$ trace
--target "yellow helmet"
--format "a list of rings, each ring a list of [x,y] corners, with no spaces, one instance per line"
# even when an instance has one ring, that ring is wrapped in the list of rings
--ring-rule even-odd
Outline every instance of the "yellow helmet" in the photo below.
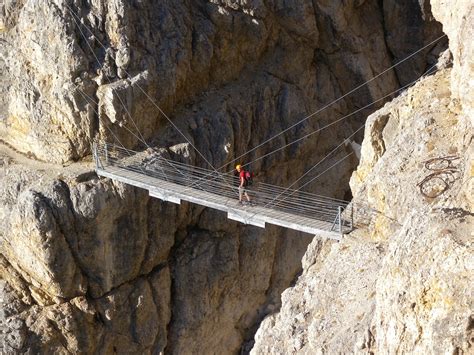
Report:
[[[235,168],[237,169],[235,170],[239,170],[241,167],[241,166],[239,163],[238,166],[237,164]]]

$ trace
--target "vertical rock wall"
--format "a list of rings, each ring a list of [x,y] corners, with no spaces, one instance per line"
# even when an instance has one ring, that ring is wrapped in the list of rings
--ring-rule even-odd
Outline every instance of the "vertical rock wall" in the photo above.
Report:
[[[471,124],[473,115],[473,81],[469,79],[473,77],[474,65],[472,60],[474,53],[474,47],[472,39],[474,35],[474,26],[471,20],[474,16],[474,7],[470,1],[464,0],[456,2],[456,6],[451,6],[451,3],[441,0],[432,0],[433,13],[439,22],[443,22],[443,31],[448,34],[450,41],[450,49],[453,54],[454,62],[454,71],[451,80],[451,87],[455,98],[459,99],[462,103],[463,109],[468,117],[471,117]]]
[[[359,1],[354,3],[324,2],[255,2],[238,5],[231,2],[161,2],[153,5],[145,2],[108,1],[74,2],[49,0],[45,3],[34,1],[8,2],[3,7],[3,29],[1,34],[4,72],[8,73],[3,89],[5,113],[0,128],[4,140],[22,152],[29,152],[40,159],[58,162],[81,158],[89,153],[91,139],[97,135],[112,140],[114,134],[127,146],[138,145],[138,129],[149,143],[167,123],[148,95],[174,119],[179,120],[179,111],[188,104],[193,105],[183,118],[185,122],[200,114],[208,118],[210,124],[197,124],[208,135],[210,127],[221,122],[211,100],[217,101],[232,129],[222,130],[218,148],[213,150],[215,157],[205,154],[216,164],[255,145],[383,70],[416,48],[420,48],[441,33],[439,27],[424,10],[408,2]],[[391,72],[368,87],[342,101],[319,118],[321,124],[361,106],[397,88],[399,76],[403,84],[422,72],[430,59],[424,54],[435,48],[429,47],[427,52],[397,70],[396,76]],[[317,151],[319,156],[330,149],[327,145],[303,144],[290,156],[281,156],[280,160],[290,160],[300,151]],[[240,128],[267,121],[267,129],[251,137]],[[402,35],[394,32],[402,27],[413,32],[410,49],[400,40]],[[313,120],[288,135],[287,139],[318,126]],[[185,123],[180,127],[193,141],[201,138]],[[405,12],[414,16],[407,25],[395,26]],[[338,137],[349,128],[338,125],[327,136]],[[226,154],[222,148],[228,142],[231,147]],[[220,94],[230,86],[230,96]]]

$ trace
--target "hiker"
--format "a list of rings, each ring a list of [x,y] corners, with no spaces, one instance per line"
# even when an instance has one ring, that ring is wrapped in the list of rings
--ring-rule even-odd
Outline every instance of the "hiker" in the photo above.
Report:
[[[239,179],[239,189],[238,187],[239,194],[239,204],[243,204],[242,200],[244,195],[250,205],[251,201],[247,192],[246,188],[249,184],[249,180],[251,176],[251,174],[250,173],[245,171],[239,163],[236,167],[236,175],[238,175]]]

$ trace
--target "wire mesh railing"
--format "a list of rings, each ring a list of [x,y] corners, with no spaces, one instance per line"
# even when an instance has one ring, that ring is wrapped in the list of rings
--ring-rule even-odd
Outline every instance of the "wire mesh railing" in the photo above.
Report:
[[[138,152],[107,143],[101,144],[96,143],[94,147],[94,158],[97,169],[106,170],[115,167],[177,185],[181,193],[194,189],[221,196],[233,200],[238,200],[238,189],[239,181],[238,177],[228,173],[222,173],[168,159],[158,152],[150,149],[142,152]],[[352,229],[354,212],[353,205],[345,201],[296,190],[287,189],[282,187],[256,181],[251,186],[247,186],[246,190],[255,205],[291,214],[297,217],[304,217],[314,220],[326,222],[332,226],[331,231],[343,232]]]

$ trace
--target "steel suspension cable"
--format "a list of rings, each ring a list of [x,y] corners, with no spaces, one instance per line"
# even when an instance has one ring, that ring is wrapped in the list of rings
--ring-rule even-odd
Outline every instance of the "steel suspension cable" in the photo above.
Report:
[[[208,160],[187,137],[174,123],[149,95],[138,83],[137,86],[140,90],[147,98],[159,111],[168,121],[173,127],[190,145],[201,157],[212,169],[219,173],[215,167]],[[107,49],[105,46],[95,35],[88,27],[81,23],[82,26],[87,29],[89,33],[93,36],[99,45],[106,50]],[[69,10],[75,18],[80,19],[78,15],[70,6],[66,4]],[[81,29],[80,31],[84,39],[93,53],[93,50],[88,43]],[[74,19],[77,27],[80,28],[80,27],[76,20]],[[100,63],[94,53],[94,56],[100,66]],[[131,75],[124,69],[124,72],[129,76]]]
[[[383,71],[362,84],[351,90],[337,99],[329,103],[320,109],[307,116],[291,126],[270,138],[231,161],[216,169],[210,163],[179,129],[149,95],[138,85],[137,86],[159,111],[182,136],[214,170],[219,170],[253,151],[289,130],[293,128],[313,116],[321,112],[327,108],[353,93],[404,62],[445,37],[446,35],[444,34],[411,54]],[[107,49],[88,27],[82,24],[104,49]],[[76,18],[80,18],[69,5],[66,5]],[[390,94],[383,98],[392,95]],[[273,154],[275,151],[269,153]],[[327,126],[322,128],[323,129],[329,126]],[[261,158],[268,156],[269,154]],[[257,159],[253,161],[260,160]],[[251,164],[249,163],[244,165]],[[128,73],[124,70],[128,75]],[[297,143],[295,142],[291,144]]]
[[[277,152],[303,140],[332,126],[360,112],[387,98],[396,94],[401,91],[406,89],[414,84],[420,80],[423,76],[427,75],[427,72],[437,65],[428,68],[428,70],[415,80],[405,85],[366,105],[328,124],[309,133],[302,137],[296,139],[287,144],[276,149],[247,163],[241,165],[244,167],[256,162]]]
[[[434,65],[428,69],[422,76],[425,76],[437,71],[438,70],[432,71],[435,67],[436,69],[436,65]],[[318,178],[321,175],[318,175],[307,182],[298,189],[301,189],[303,188]],[[365,125],[366,124],[362,125],[365,126]]]
[[[117,94],[116,96],[130,119],[134,125],[137,130],[138,134],[142,137],[141,141],[145,143],[147,147],[149,147],[139,129],[128,109],[125,105],[122,99],[115,89],[111,86],[112,90],[113,92]],[[73,16],[72,18],[76,26],[80,32],[83,39],[89,48],[99,67],[101,66],[101,64],[93,49],[82,30],[74,15]],[[110,85],[113,83],[112,82],[108,76],[104,75]],[[70,9],[69,5],[65,5]],[[80,20],[79,16],[78,19]]]
[[[291,129],[332,105],[336,103],[357,90],[373,81],[379,77],[402,63],[446,36],[445,34],[436,39],[385,70],[364,83],[358,86],[342,96],[326,105],[322,108],[311,114],[274,136],[248,151],[225,165],[226,166],[236,161],[245,155],[258,148],[282,134]],[[203,158],[213,169],[217,171],[200,152],[171,120],[146,92],[138,85],[139,88],[153,104],[167,119],[173,126]],[[97,38],[88,27],[82,24],[96,39],[99,44],[106,50],[105,46]],[[76,18],[80,17],[68,5],[67,6]],[[88,42],[86,42],[93,53],[93,51]],[[267,154],[259,159],[262,159],[270,154]],[[84,33],[80,30],[81,33],[85,39]],[[75,23],[79,28],[79,26],[74,18]],[[94,53],[96,60],[100,63]],[[280,150],[288,146],[288,145],[280,149]],[[276,151],[269,153],[272,154]],[[138,129],[136,123],[135,125]],[[306,135],[303,139],[307,137]],[[292,143],[293,145],[296,141]],[[249,163],[244,165],[251,164]]]
[[[199,150],[187,137],[174,123],[156,103],[145,90],[144,91],[138,83],[137,86],[140,90],[147,98],[179,133],[190,145],[201,157],[214,171],[218,174],[219,178],[225,181],[225,179],[219,171],[209,161]],[[88,27],[81,23],[102,47],[106,50],[106,47],[102,43]],[[70,6],[66,4],[69,10],[73,15],[73,17],[80,18],[76,13]],[[80,31],[82,36],[90,48],[90,47],[82,31]],[[94,56],[100,66],[100,63],[94,53]],[[131,75],[124,69],[124,72],[129,76]],[[77,27],[79,27],[76,20],[75,22]],[[130,115],[129,113],[130,118],[134,122]],[[239,210],[236,210],[237,215]],[[140,132],[138,128],[136,129]],[[91,50],[93,52],[92,47]],[[229,185],[231,188],[233,187]]]
[[[332,104],[340,100],[351,93],[357,90],[361,87],[369,83],[392,68],[406,60],[425,48],[434,43],[446,35],[444,35],[439,38],[413,54],[398,63],[385,71],[379,74],[365,83],[354,89],[348,93],[314,113],[308,116],[302,120],[291,126],[277,135],[264,142],[259,146],[261,146],[292,128],[301,123],[312,116],[328,107]],[[161,109],[149,96],[138,84],[139,89],[150,99],[154,105],[167,119],[173,126],[188,142],[215,171],[220,175],[218,171],[207,160],[200,152],[179,129],[169,118]],[[244,154],[245,155],[259,147],[258,145],[251,150]],[[234,161],[240,159],[243,155],[235,159]],[[89,30],[89,31],[95,38],[95,35]],[[74,12],[69,6],[70,11]],[[136,124],[135,125],[139,132],[139,130]],[[98,39],[99,43],[104,47]],[[81,33],[84,37],[82,30]],[[225,165],[231,164],[230,162]],[[303,177],[306,175],[304,173]],[[93,51],[91,47],[92,53]]]
[[[323,217],[325,216],[332,216],[329,209],[322,207],[314,209],[306,204],[298,204],[297,200],[293,199],[284,206],[279,206],[286,210],[294,212],[309,213],[317,213]],[[136,152],[132,155],[131,151],[125,148],[120,140],[111,129],[107,124],[106,127],[117,141],[121,145],[124,152],[131,158],[135,158]],[[81,95],[87,103],[93,102],[96,106],[98,103],[86,93],[77,85],[73,83],[74,87],[78,90]],[[134,169],[140,173],[146,174],[142,168],[138,166],[138,169]],[[168,163],[172,163],[166,159],[159,157],[160,161],[164,161]],[[100,115],[93,106],[92,109],[98,117]],[[272,195],[268,193],[263,197],[270,199]],[[140,137],[136,136],[133,132],[127,129],[133,135],[140,140]],[[166,179],[166,174],[163,170],[163,174]],[[191,167],[192,170],[196,169],[196,167]],[[111,157],[109,158],[113,160],[115,158]],[[328,213],[323,211],[327,209]],[[234,197],[234,195],[232,194],[229,196]],[[205,171],[206,175],[209,171]],[[221,183],[223,187],[227,187]],[[218,188],[217,192],[221,191]],[[171,173],[167,170],[169,175]],[[173,163],[172,167],[175,167]]]
[[[94,51],[82,30],[80,25],[87,29],[88,31],[95,39],[101,46],[105,50],[107,49],[102,43],[89,28],[82,23],[77,22],[82,20],[70,6],[66,4],[69,10],[72,14],[73,20],[76,26],[79,30],[82,37],[91,51],[99,67],[101,64]],[[163,111],[145,91],[137,83],[137,86],[154,105],[167,119],[180,134],[196,151],[204,160],[207,163],[215,170],[217,171],[209,161],[205,157],[189,140],[184,134],[170,119]],[[141,141],[149,148],[152,149],[147,143],[142,134],[136,123],[120,96],[121,95],[116,94],[119,100],[125,111],[137,130],[138,134],[142,137]],[[111,80],[105,75],[109,83],[112,84]],[[127,128],[128,131],[138,138],[135,134],[134,134]],[[124,70],[125,73],[130,76],[128,72]],[[115,93],[115,90],[112,86],[112,89]]]
[[[437,65],[434,65],[428,69],[428,70],[415,80],[405,85],[374,101],[328,124],[309,133],[302,137],[296,139],[292,141],[287,144],[276,149],[247,163],[241,165],[244,167],[256,162],[277,152],[288,147],[330,127],[354,115],[361,111],[366,109],[383,100],[409,87],[419,81],[419,79],[428,74]],[[229,174],[232,172],[230,171],[225,174]],[[198,180],[195,184],[199,184]]]
[[[94,103],[98,106],[98,104],[95,100],[85,93],[84,92],[83,90],[76,85],[74,84],[76,89],[78,89],[78,90],[81,95],[86,101],[87,102],[89,102],[88,98]],[[105,126],[107,128],[114,138],[120,145],[125,151],[126,149],[125,147],[120,140],[113,131],[106,123]],[[95,108],[92,108],[95,113],[96,113],[97,117],[99,117],[99,114]],[[135,135],[132,131],[129,130],[129,132],[135,136],[136,138],[140,139],[139,137]],[[143,171],[142,171],[143,173],[145,172]],[[166,175],[165,178],[166,180]]]
[[[326,155],[321,159],[314,165],[309,169],[288,187],[288,189],[289,189],[295,185],[300,181],[323,162],[324,161],[332,154],[336,151],[342,146],[348,142],[350,138],[351,138],[355,135],[364,127],[365,127],[365,124],[364,124],[346,138],[344,139],[342,143],[341,143],[333,149]]]
[[[354,135],[365,126],[365,123],[360,127],[348,137],[339,145],[322,159],[315,165],[311,168],[304,174],[289,186],[287,189],[289,189],[297,183],[305,176],[324,160],[331,154],[341,146],[350,138]],[[420,76],[420,78],[426,75],[428,75],[439,70],[440,69],[436,69],[436,68],[437,64],[436,64],[432,66]],[[294,190],[294,192],[293,193],[297,191],[306,186],[320,176],[325,173],[328,169],[322,173],[318,175],[302,186],[298,189]],[[410,83],[406,85],[402,88],[397,91],[399,91],[413,84],[419,80],[419,77],[417,80]],[[275,198],[276,201],[280,195]],[[329,168],[331,168],[336,165],[334,165]],[[266,205],[266,206],[270,205],[270,203]],[[431,70],[435,69],[434,71]]]
[[[298,182],[325,159],[336,150],[350,138],[354,135],[361,129],[365,126],[365,122],[359,129],[354,132],[348,137],[338,146],[329,153],[321,160],[317,164],[311,168],[282,192],[280,193],[269,202],[265,204],[264,208],[272,207],[278,207],[278,204],[288,198],[295,193],[299,192],[301,188],[305,187],[307,185],[328,171],[351,155],[352,155],[352,152],[342,158],[318,175],[299,188],[300,189],[293,190],[286,196],[285,196],[279,200],[279,198],[283,196],[288,190]],[[436,64],[431,67],[423,74],[420,77],[430,74],[432,71],[436,66]],[[255,213],[251,216],[253,217],[258,213]],[[432,72],[436,72],[438,70],[435,70]],[[411,83],[407,85],[411,85]]]
[[[269,138],[263,142],[245,152],[229,162],[219,167],[219,170],[239,160],[243,157],[254,151],[269,142],[283,134],[314,116],[325,110],[336,103],[340,101],[349,95],[355,92],[401,64],[439,41],[448,35],[444,34],[443,35],[434,40],[429,43],[393,65],[386,69],[380,73],[346,93],[338,98],[330,102],[321,108],[314,112],[306,116],[302,119],[280,132]]]

